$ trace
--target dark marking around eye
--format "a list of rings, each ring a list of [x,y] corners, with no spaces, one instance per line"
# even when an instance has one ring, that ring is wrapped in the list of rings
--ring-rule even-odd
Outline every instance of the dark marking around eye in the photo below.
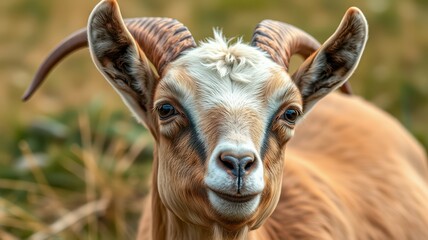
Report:
[[[268,149],[268,140],[271,133],[270,129],[272,128],[273,121],[277,114],[277,112],[275,112],[275,113],[271,115],[269,119],[269,123],[264,132],[265,134],[263,137],[262,145],[261,148],[260,153],[261,159],[263,162],[266,153]]]
[[[190,142],[191,147],[196,151],[202,163],[204,163],[206,159],[207,154],[206,153],[206,149],[196,129],[192,115],[183,107],[183,111],[184,113],[187,117],[189,124],[188,128],[189,128],[190,133],[191,137]]]

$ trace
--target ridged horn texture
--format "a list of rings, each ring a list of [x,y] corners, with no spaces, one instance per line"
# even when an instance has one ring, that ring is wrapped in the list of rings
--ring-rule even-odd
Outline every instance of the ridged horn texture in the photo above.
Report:
[[[180,56],[181,53],[187,49],[196,47],[196,44],[189,30],[181,23],[175,19],[167,18],[138,18],[134,19],[128,19],[124,21],[128,29],[140,47],[155,67],[161,76],[167,64]]]
[[[319,42],[307,33],[291,25],[273,20],[264,20],[258,24],[254,32],[251,45],[256,46],[265,51],[271,56],[274,61],[285,68],[287,72],[289,69],[289,63],[292,55],[299,54],[306,58],[310,56],[314,52],[321,46]]]
[[[125,19],[125,24],[139,46],[143,51],[149,60],[153,65],[161,76],[168,63],[176,59],[185,50],[197,46],[189,30],[181,23],[175,19],[167,18],[136,18],[134,19]],[[30,86],[25,93],[22,98],[25,101],[29,99],[40,86],[51,70],[64,58],[71,53],[81,48],[88,47],[87,28],[79,30],[71,35],[54,49],[43,62],[38,69],[34,77]]]
[[[284,67],[287,72],[289,71],[289,65],[291,57],[295,54],[299,54],[305,59],[318,50],[321,46],[319,42],[307,33],[291,25],[282,22],[271,20],[264,20],[256,26],[250,45],[255,46],[268,53],[274,62]],[[340,89],[343,92],[347,94],[351,94],[351,87],[347,81]]]

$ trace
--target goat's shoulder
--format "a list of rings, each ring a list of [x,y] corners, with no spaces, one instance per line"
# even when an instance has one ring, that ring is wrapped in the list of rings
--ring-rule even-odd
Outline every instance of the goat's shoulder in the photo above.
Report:
[[[289,149],[306,153],[326,156],[337,164],[340,159],[343,162],[356,164],[363,168],[368,165],[372,166],[385,167],[391,165],[397,168],[401,168],[410,164],[415,169],[425,176],[428,172],[426,155],[423,148],[407,131],[397,120],[360,97],[348,96],[333,93],[328,96],[319,102],[303,121],[298,125],[294,136],[288,145]]]

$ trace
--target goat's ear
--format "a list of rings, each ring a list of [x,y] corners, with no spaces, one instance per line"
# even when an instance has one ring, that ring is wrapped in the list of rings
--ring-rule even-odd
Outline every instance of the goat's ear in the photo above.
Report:
[[[97,5],[90,16],[88,24],[88,38],[89,46],[92,58],[98,69],[118,93],[126,104],[137,118],[148,126],[151,118],[149,115],[152,107],[152,95],[158,79],[157,74],[153,71],[147,58],[127,29],[121,16],[119,8],[115,0],[104,0]]]
[[[368,35],[368,27],[364,16],[359,9],[353,7],[348,10],[343,18],[341,23],[335,33],[312,55],[307,59],[304,62],[292,77],[294,82],[296,83],[302,95],[304,112],[307,112],[316,102],[329,93],[342,85],[352,74],[357,66],[360,59],[366,43]]]

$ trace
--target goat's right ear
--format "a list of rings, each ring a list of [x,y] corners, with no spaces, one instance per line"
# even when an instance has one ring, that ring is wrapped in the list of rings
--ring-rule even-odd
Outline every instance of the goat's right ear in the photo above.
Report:
[[[92,58],[98,69],[119,94],[125,103],[137,118],[148,127],[151,117],[149,116],[152,108],[152,95],[158,81],[157,73],[152,70],[151,64],[126,27],[121,15],[118,4],[113,0],[104,0],[96,6],[90,16],[88,24],[88,38],[89,46]]]
[[[340,86],[347,81],[357,67],[366,43],[368,35],[368,28],[366,20],[362,12],[358,9],[354,7],[348,10],[343,18],[341,23],[335,33],[313,54],[308,58],[292,76],[293,80],[298,87],[302,95],[303,101],[303,107],[305,112],[309,111],[313,105],[326,95]]]

